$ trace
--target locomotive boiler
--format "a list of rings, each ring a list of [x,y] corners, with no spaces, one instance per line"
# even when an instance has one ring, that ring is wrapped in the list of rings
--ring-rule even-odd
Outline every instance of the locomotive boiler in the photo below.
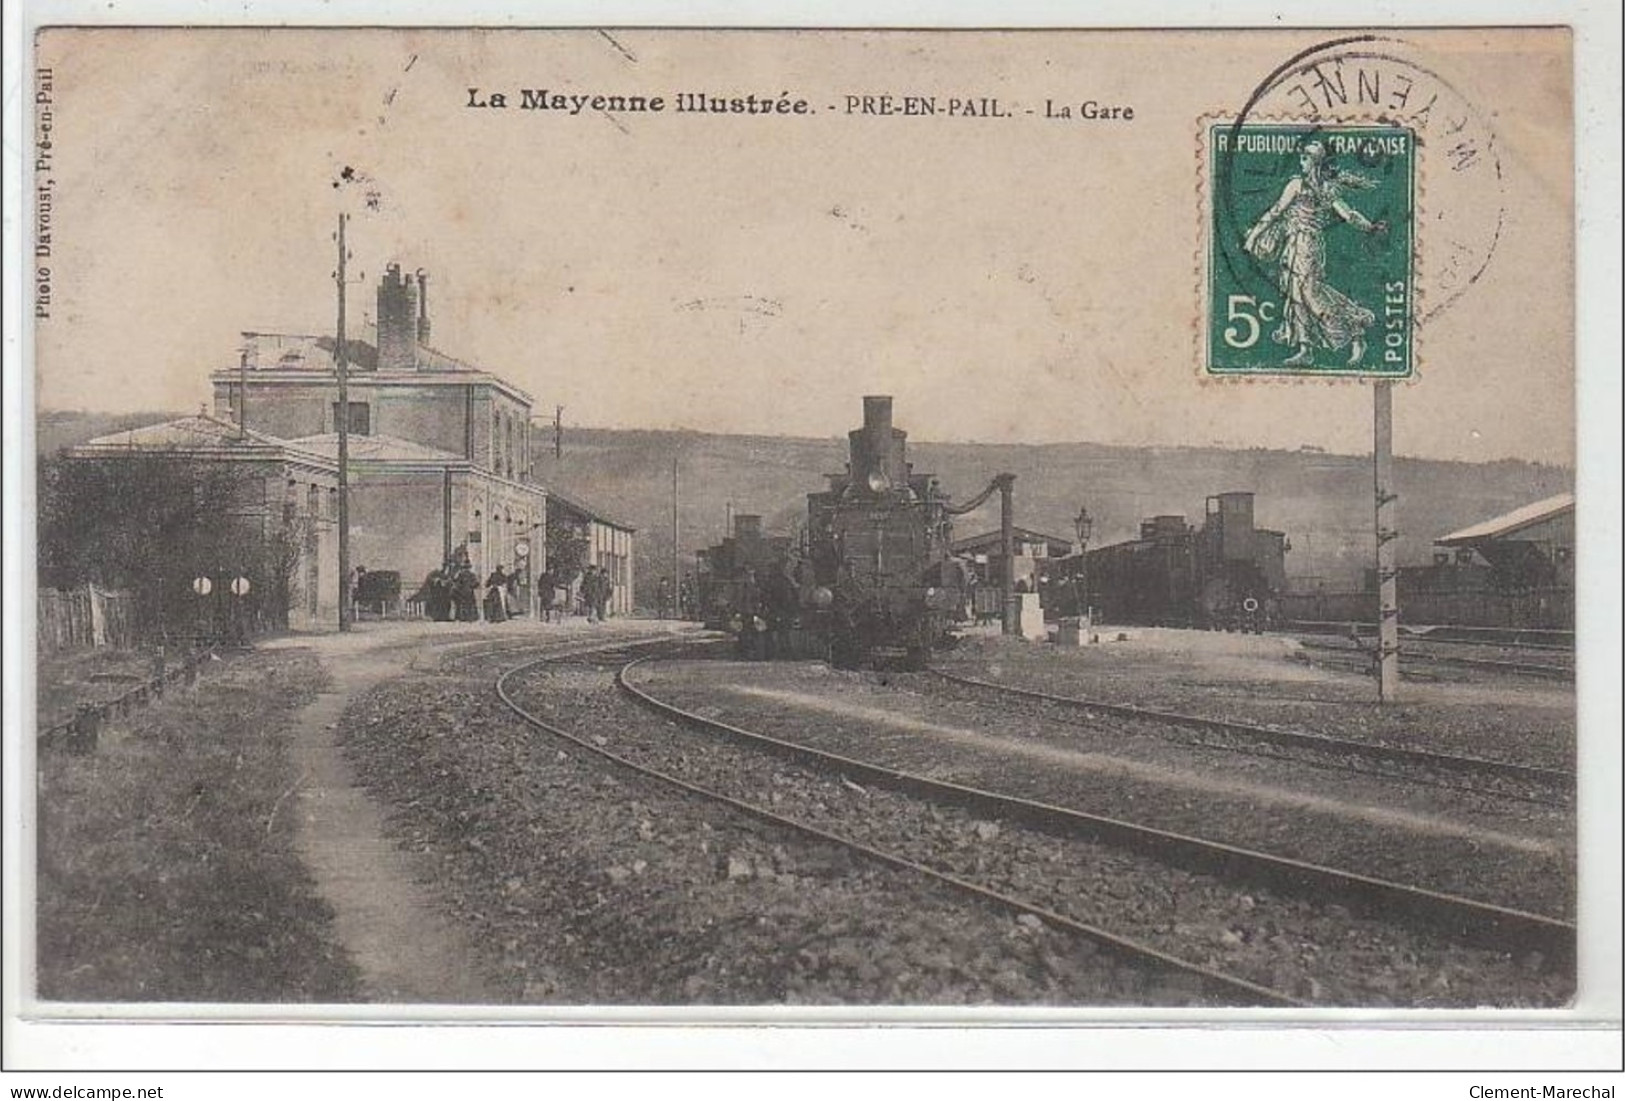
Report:
[[[952,517],[977,506],[998,486],[1007,489],[1012,476],[1002,475],[972,503],[956,507],[931,474],[915,473],[906,456],[906,432],[893,426],[890,396],[866,396],[863,426],[850,432],[847,471],[829,476],[828,490],[808,495],[805,595],[809,621],[827,641],[830,658],[838,666],[853,667],[881,657],[897,657],[913,668],[924,665],[931,650],[949,643],[951,625],[966,616],[972,575],[966,563],[951,554]]]

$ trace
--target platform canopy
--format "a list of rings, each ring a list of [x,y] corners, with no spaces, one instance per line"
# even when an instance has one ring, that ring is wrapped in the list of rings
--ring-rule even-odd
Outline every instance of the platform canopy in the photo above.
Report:
[[[1506,539],[1527,529],[1572,512],[1576,504],[1573,493],[1563,493],[1521,507],[1497,517],[1472,525],[1435,540],[1437,546],[1471,546],[1488,541]]]

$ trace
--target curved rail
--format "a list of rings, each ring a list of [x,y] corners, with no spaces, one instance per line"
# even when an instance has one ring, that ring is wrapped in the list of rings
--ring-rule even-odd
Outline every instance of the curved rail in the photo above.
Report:
[[[930,673],[955,684],[1019,696],[1068,707],[1204,730],[1276,745],[1380,758],[1459,773],[1475,773],[1572,789],[1577,777],[1571,771],[1463,755],[1442,754],[1427,750],[1374,744],[1301,731],[1282,730],[1246,723],[1188,715],[1182,713],[1052,694],[953,674],[934,669]]]
[[[517,717],[532,726],[632,772],[770,824],[854,852],[881,863],[915,873],[1016,913],[1033,915],[1051,926],[1081,936],[1129,959],[1144,960],[1162,968],[1196,979],[1206,990],[1240,1004],[1305,1008],[1309,1003],[1285,993],[1187,961],[1131,939],[1125,938],[1016,898],[808,824],[633,761],[535,716],[514,699],[508,686],[513,677],[560,658],[556,654],[519,665],[502,673],[495,682],[496,694]],[[616,672],[615,682],[621,690],[636,694],[625,678],[626,671],[648,658],[638,658]]]
[[[1562,920],[1146,826],[919,775],[763,735],[693,713],[650,695],[627,680],[626,674],[647,658],[628,663],[615,678],[623,691],[653,711],[692,727],[720,734],[818,768],[834,768],[911,795],[973,808],[1064,835],[1079,836],[1175,862],[1193,871],[1265,884],[1287,893],[1319,899],[1335,896],[1381,919],[1402,914],[1467,942],[1493,948],[1540,952],[1549,960],[1572,963],[1576,949],[1576,926]]]

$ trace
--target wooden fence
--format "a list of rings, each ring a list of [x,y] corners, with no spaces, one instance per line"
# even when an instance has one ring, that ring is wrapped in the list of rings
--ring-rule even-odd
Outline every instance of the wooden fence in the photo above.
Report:
[[[109,646],[128,647],[134,644],[135,624],[134,601],[130,592],[104,591],[91,584],[70,590],[42,589],[38,592],[37,644],[40,653],[53,653],[66,650]]]

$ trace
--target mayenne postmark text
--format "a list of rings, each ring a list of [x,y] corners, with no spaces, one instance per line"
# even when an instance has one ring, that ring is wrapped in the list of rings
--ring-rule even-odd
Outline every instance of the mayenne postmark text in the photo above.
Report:
[[[1203,244],[1203,373],[1208,377],[1264,375],[1414,378],[1422,360],[1417,350],[1428,324],[1477,286],[1495,256],[1506,222],[1503,173],[1491,117],[1439,73],[1437,64],[1403,40],[1367,33],[1323,42],[1289,57],[1259,83],[1238,110],[1205,120],[1199,132]]]

